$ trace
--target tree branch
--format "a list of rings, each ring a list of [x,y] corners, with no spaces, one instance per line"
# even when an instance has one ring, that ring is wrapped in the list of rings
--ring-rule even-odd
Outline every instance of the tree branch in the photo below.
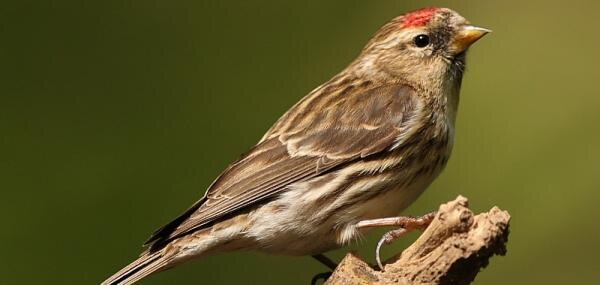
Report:
[[[496,254],[503,255],[507,252],[505,245],[508,239],[510,214],[495,207],[488,212],[474,216],[473,212],[468,209],[468,200],[460,196],[453,201],[441,205],[435,218],[429,226],[417,240],[400,254],[387,261],[383,272],[376,270],[351,252],[342,261],[325,284],[330,285],[362,284],[366,285],[409,284],[470,284],[481,269],[487,266],[489,258]]]

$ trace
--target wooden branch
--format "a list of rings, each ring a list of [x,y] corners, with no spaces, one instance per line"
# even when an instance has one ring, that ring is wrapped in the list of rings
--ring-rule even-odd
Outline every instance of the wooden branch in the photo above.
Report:
[[[496,254],[503,255],[507,252],[505,246],[508,238],[510,214],[495,207],[488,212],[474,216],[473,212],[468,209],[468,200],[464,197],[460,196],[453,201],[441,205],[435,218],[429,226],[417,240],[400,254],[387,261],[383,272],[376,270],[351,252],[342,261],[325,284],[330,285],[355,284],[368,285],[407,284],[470,284],[482,267],[487,266],[489,258]]]

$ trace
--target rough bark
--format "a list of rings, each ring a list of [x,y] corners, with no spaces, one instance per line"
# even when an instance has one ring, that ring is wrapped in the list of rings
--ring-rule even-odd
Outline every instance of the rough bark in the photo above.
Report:
[[[496,254],[503,255],[507,252],[505,245],[508,239],[510,214],[495,207],[488,212],[475,215],[468,208],[468,200],[460,196],[453,201],[441,205],[434,220],[417,240],[400,254],[388,260],[384,266],[384,271],[380,271],[362,260],[354,254],[349,253],[342,261],[325,284],[329,285],[366,284],[372,285],[397,284],[468,284],[472,282],[480,270],[487,266],[489,258]]]

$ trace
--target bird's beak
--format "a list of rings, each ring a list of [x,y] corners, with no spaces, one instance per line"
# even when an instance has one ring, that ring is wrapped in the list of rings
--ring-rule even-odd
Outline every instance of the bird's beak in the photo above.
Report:
[[[454,39],[451,45],[452,50],[456,55],[464,51],[475,42],[491,31],[491,30],[470,25],[465,25],[459,30]]]

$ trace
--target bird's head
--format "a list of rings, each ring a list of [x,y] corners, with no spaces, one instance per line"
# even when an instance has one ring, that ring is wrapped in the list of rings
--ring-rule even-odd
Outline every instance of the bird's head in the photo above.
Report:
[[[396,77],[400,77],[410,81],[422,81],[452,77],[460,80],[465,65],[465,53],[471,44],[491,31],[471,25],[467,20],[451,9],[431,7],[417,10],[395,18],[380,29],[364,49],[357,62],[364,71],[369,69],[377,72],[381,72]]]

